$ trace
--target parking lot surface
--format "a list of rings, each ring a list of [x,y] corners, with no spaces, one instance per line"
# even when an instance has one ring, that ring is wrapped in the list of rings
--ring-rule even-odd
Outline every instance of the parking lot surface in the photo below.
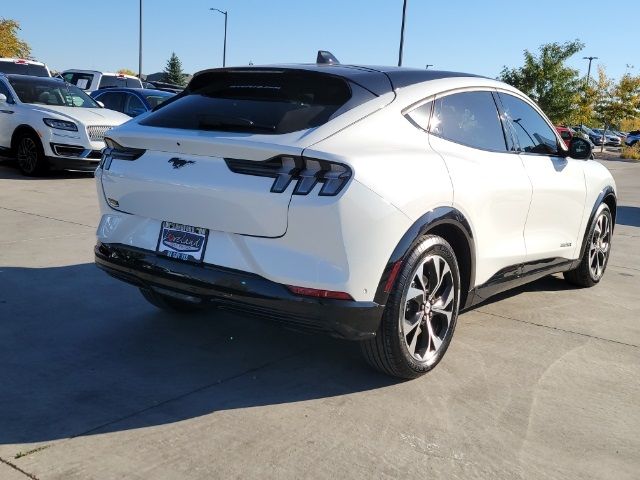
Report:
[[[148,305],[136,289],[108,277],[93,265],[94,231],[99,219],[93,177],[87,174],[63,173],[40,179],[25,178],[4,162],[0,162],[0,465],[0,479],[48,479],[309,478],[638,479],[640,461],[640,163],[614,160],[602,162],[612,171],[619,189],[618,221],[608,270],[601,284],[591,289],[573,289],[558,276],[549,277],[504,295],[461,315],[449,353],[433,372],[417,380],[402,383],[373,372],[361,360],[355,344],[287,331],[269,323],[218,311],[174,318]]]

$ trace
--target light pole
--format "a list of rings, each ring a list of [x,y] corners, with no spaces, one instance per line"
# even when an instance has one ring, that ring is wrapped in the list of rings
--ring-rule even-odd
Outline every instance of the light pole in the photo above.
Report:
[[[426,69],[428,69],[430,67],[435,66],[432,64],[426,64],[425,70]]]
[[[405,27],[406,10],[407,6],[407,0],[404,0],[403,4],[402,19],[401,31],[399,51],[398,67],[402,66],[403,54],[404,35]]]
[[[142,18],[143,0],[140,0],[139,3],[139,55],[138,76],[140,80],[142,80],[141,76],[142,72]]]
[[[224,32],[224,37],[223,56],[223,69],[226,65],[226,54],[227,32],[227,24],[228,12],[215,8],[210,8],[210,11],[215,11],[220,13],[224,15],[225,19]]]
[[[584,57],[582,58],[589,61],[588,67],[588,71],[586,81],[586,86],[588,86],[590,77],[591,64],[594,59],[598,59],[599,58],[594,56],[590,56],[588,57]]]

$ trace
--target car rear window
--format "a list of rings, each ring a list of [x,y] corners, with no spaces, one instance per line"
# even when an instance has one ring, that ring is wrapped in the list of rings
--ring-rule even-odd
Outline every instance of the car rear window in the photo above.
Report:
[[[61,75],[65,81],[82,89],[86,90],[90,88],[94,78],[94,74],[89,73],[71,72],[66,72]]]
[[[121,87],[138,88],[142,88],[142,84],[140,80],[135,78],[121,77],[113,75],[103,75],[98,88]]]
[[[343,107],[352,108],[352,87],[348,81],[340,77],[320,73],[295,70],[260,70],[214,71],[198,75],[191,83],[185,92],[139,122],[146,126],[199,130],[281,134],[317,127],[325,123]],[[358,95],[361,103],[372,96],[367,93]]]
[[[0,72],[7,74],[18,74],[42,77],[50,77],[49,73],[45,66],[39,65],[16,63],[12,61],[0,61]]]

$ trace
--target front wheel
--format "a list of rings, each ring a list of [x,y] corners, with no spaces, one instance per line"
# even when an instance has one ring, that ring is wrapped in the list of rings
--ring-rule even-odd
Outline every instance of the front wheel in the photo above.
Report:
[[[396,377],[408,379],[417,378],[435,367],[443,357],[452,338],[455,329],[459,307],[460,278],[458,265],[452,248],[442,237],[429,235],[423,238],[406,259],[388,301],[376,336],[361,343],[363,355],[369,364],[382,372]]]
[[[44,152],[41,144],[39,140],[34,134],[26,133],[18,139],[16,147],[16,153],[19,170],[26,176],[37,176],[45,174],[48,166],[44,156]]]
[[[611,243],[613,228],[613,222],[611,213],[609,207],[604,203],[599,206],[594,219],[587,234],[587,244],[579,265],[574,269],[563,273],[564,277],[568,282],[581,287],[591,287],[599,283],[606,269],[611,249]]]

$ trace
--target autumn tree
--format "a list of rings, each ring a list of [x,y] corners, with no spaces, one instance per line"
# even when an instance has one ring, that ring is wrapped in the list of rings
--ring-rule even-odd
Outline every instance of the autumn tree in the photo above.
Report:
[[[118,74],[126,75],[137,76],[137,73],[136,73],[131,70],[126,68],[122,68],[117,71]]]
[[[17,35],[18,30],[20,30],[20,26],[17,21],[9,19],[0,18],[0,57],[30,58],[31,49],[27,43],[19,39]]]
[[[565,63],[570,57],[584,48],[584,44],[578,40],[561,44],[557,43],[542,44],[537,55],[528,50],[524,50],[524,65],[516,68],[503,67],[499,79],[519,89],[532,98],[549,117],[553,121],[557,123],[563,123],[570,120],[581,89],[581,83],[578,71],[569,67]]]
[[[619,127],[623,120],[628,120],[636,118],[640,116],[640,76],[633,76],[628,73],[624,75],[616,82],[607,77],[605,69],[600,67],[598,71],[597,90],[595,105],[595,118],[601,125]]]

